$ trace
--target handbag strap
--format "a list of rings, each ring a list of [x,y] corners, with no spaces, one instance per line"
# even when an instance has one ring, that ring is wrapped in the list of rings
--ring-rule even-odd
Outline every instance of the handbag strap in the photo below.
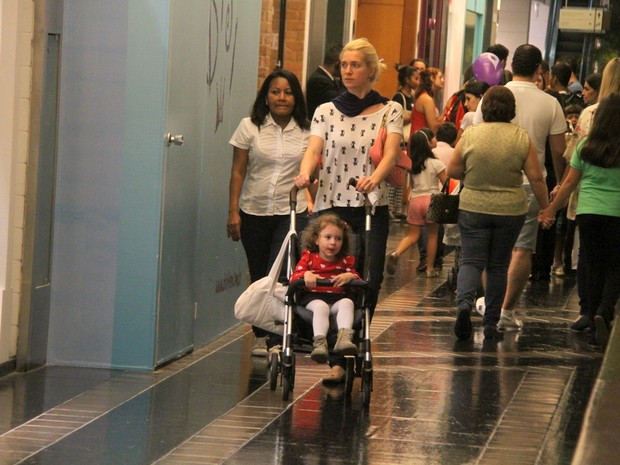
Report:
[[[296,230],[289,230],[282,243],[281,247],[271,268],[268,275],[272,280],[271,287],[272,292],[278,280],[284,260],[290,241],[291,237],[296,234]]]
[[[390,102],[388,102],[386,103],[387,109],[382,118],[382,120],[380,128],[382,127],[386,127],[386,122],[389,111],[390,113],[391,106]]]

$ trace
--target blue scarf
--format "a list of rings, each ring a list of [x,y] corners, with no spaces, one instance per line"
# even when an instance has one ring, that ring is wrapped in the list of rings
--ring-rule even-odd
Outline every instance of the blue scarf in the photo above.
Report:
[[[380,103],[384,104],[389,100],[381,95],[377,91],[373,90],[362,99],[347,91],[334,98],[332,101],[338,110],[345,115],[349,117],[353,117],[359,115],[364,110],[369,107]]]

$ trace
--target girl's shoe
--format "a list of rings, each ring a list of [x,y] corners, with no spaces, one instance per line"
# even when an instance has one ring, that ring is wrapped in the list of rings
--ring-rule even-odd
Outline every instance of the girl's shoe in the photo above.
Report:
[[[426,276],[427,278],[431,278],[438,277],[439,275],[439,271],[437,270],[427,270],[426,272]]]
[[[327,342],[325,336],[315,336],[313,339],[313,350],[310,355],[312,360],[318,363],[327,363],[329,354]]]
[[[354,332],[353,329],[345,328],[339,330],[337,340],[333,351],[341,355],[355,355],[357,352],[357,346],[352,341]]]

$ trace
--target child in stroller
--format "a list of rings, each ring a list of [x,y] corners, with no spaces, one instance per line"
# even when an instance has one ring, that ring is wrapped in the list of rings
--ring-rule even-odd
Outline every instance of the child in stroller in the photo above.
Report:
[[[307,290],[298,303],[312,311],[313,343],[311,358],[318,363],[327,363],[329,355],[327,336],[329,326],[330,314],[335,314],[338,331],[338,336],[333,349],[335,353],[342,355],[356,355],[357,347],[353,340],[354,302],[344,294],[343,286],[354,280],[362,279],[355,270],[355,257],[349,254],[349,245],[351,241],[350,227],[335,214],[324,214],[312,220],[303,233],[302,240],[303,254],[291,277],[290,282],[303,278]]]

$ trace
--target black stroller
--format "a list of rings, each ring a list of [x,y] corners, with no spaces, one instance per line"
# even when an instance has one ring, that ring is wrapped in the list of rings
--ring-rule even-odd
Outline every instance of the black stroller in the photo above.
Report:
[[[297,304],[305,291],[305,281],[301,279],[289,284],[286,296],[286,309],[284,322],[276,322],[284,325],[282,346],[271,349],[268,361],[270,389],[275,390],[278,383],[278,377],[281,375],[282,399],[286,401],[294,388],[295,372],[295,352],[310,352],[312,348],[312,312]],[[366,281],[354,280],[345,287],[345,294],[352,299],[355,305],[354,320],[354,335],[353,342],[359,347],[356,356],[346,356],[345,377],[345,394],[349,397],[352,391],[355,377],[361,377],[361,395],[363,407],[369,406],[372,388],[372,378],[373,374],[370,335],[369,330],[371,313],[366,304],[369,288]],[[366,217],[364,239],[364,278],[368,280],[368,243],[370,238],[371,206],[366,197]],[[297,262],[298,250],[298,237],[293,233],[289,242],[287,266],[287,276],[291,276]],[[291,231],[296,231],[296,201],[298,189],[295,185],[290,191],[290,215]],[[327,336],[328,343],[331,348],[336,340],[336,332],[334,325],[330,324],[330,330]],[[355,185],[357,180],[351,179],[349,183]],[[321,281],[321,287],[330,283]]]

